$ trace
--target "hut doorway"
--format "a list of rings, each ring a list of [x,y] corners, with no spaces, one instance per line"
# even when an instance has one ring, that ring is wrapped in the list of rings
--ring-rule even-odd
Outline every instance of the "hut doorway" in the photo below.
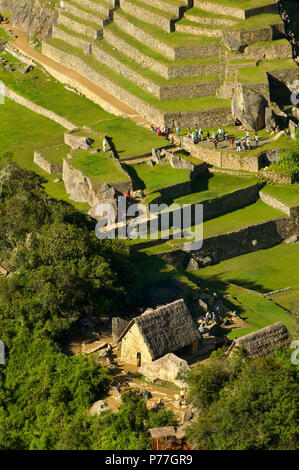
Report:
[[[137,352],[137,367],[140,367],[141,365],[141,353],[139,352]]]

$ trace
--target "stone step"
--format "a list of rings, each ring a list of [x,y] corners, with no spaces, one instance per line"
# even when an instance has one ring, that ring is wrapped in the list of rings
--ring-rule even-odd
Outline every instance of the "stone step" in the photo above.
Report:
[[[208,76],[205,81],[188,81],[181,83],[176,83],[175,80],[164,80],[152,72],[142,68],[139,64],[131,61],[128,57],[116,50],[108,43],[103,39],[99,44],[93,46],[93,51],[95,58],[116,72],[121,74],[128,79],[135,83],[147,92],[161,100],[165,100],[185,98],[193,98],[214,95],[220,83],[213,75],[211,80]]]
[[[142,0],[142,3],[156,8],[160,10],[168,12],[174,15],[178,18],[182,17],[183,14],[185,10],[191,6],[192,2],[193,1],[187,0]]]
[[[228,18],[227,16],[214,14],[215,13],[210,13],[198,8],[191,8],[184,14],[184,18],[193,22],[204,24],[216,25],[221,26],[231,26],[235,24],[237,20]]]
[[[179,21],[175,26],[175,30],[179,32],[184,33],[196,35],[201,35],[211,37],[215,37],[222,38],[222,33],[223,29],[220,27],[214,26],[213,28],[211,25],[194,22],[184,18],[184,19]]]
[[[211,74],[219,73],[220,62],[218,57],[189,59],[172,62],[166,60],[158,54],[151,54],[151,50],[138,41],[133,39],[132,37],[121,31],[114,24],[104,30],[104,37],[108,43],[132,59],[139,64],[153,71],[157,74],[166,79],[184,78],[188,78],[201,75],[205,76]]]
[[[178,19],[175,14],[160,10],[156,8],[152,7],[137,0],[120,0],[120,6],[122,10],[136,18],[141,20],[147,23],[157,26],[161,29],[167,32],[171,32],[174,31],[175,21]]]
[[[269,0],[269,3],[266,5],[246,9],[224,5],[221,1],[219,4],[218,0],[210,1],[208,2],[200,0],[194,0],[194,6],[203,10],[210,13],[226,15],[229,17],[234,17],[240,19],[245,19],[250,17],[259,15],[265,13],[277,13],[277,3],[273,1]]]
[[[80,21],[86,22],[91,24],[89,25],[94,25],[103,27],[107,23],[107,19],[111,16],[108,8],[104,13],[100,13],[95,10],[90,10],[81,6],[80,4],[72,0],[63,0],[63,8],[61,9],[63,12],[67,12],[76,18]],[[112,9],[111,12],[112,14]]]
[[[87,9],[96,12],[101,15],[105,16],[109,16],[109,12],[111,11],[112,12],[116,7],[116,1],[114,0],[75,0],[76,4],[82,8],[83,9]],[[61,1],[61,6],[65,3],[64,0]]]
[[[93,55],[89,56],[84,55],[80,49],[75,48],[64,42],[56,39],[50,39],[43,42],[43,53],[55,61],[62,64],[69,69],[75,71],[115,98],[136,111],[137,114],[152,123],[161,127],[165,125],[171,127],[174,121],[180,122],[181,126],[191,127],[195,127],[196,123],[201,122],[203,127],[207,127],[216,122],[220,114],[225,126],[231,119],[231,113],[229,103],[225,100],[218,100],[215,95],[208,97],[202,97],[198,98],[194,101],[185,99],[179,100],[175,99],[164,102],[155,98],[122,75],[114,71],[98,61]],[[205,110],[209,102],[209,113]]]
[[[52,37],[62,40],[72,45],[81,49],[86,53],[91,52],[91,46],[92,40],[85,35],[76,33],[62,24],[53,25],[52,32]]]
[[[65,26],[76,33],[84,35],[88,38],[93,39],[91,40],[96,40],[101,38],[103,33],[102,28],[96,25],[91,26],[84,21],[73,17],[73,16],[66,12],[64,13],[60,12],[58,19],[58,23]]]
[[[124,12],[121,10],[116,10],[114,13],[114,18],[113,23],[121,30],[150,48],[158,52],[165,57],[171,60],[177,60],[187,58],[219,56],[219,45],[216,41],[211,43],[212,39],[200,38],[204,41],[192,41],[193,46],[188,46],[186,42],[179,46],[175,47],[172,43],[166,43],[163,37],[164,32],[161,40],[161,31],[150,24],[150,31],[149,29],[149,25]],[[177,33],[173,33],[174,36]]]

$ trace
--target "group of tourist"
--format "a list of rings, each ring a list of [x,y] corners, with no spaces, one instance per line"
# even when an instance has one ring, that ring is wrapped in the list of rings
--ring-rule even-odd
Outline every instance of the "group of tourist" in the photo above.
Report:
[[[208,142],[212,141],[216,150],[220,141],[227,142],[228,146],[229,144],[232,151],[234,148],[238,151],[242,151],[251,150],[252,146],[252,141],[248,130],[243,138],[236,138],[232,136],[229,136],[227,131],[219,127],[218,131],[210,133],[210,131],[208,130],[205,137],[202,128],[198,128],[193,132],[188,132],[187,137],[192,140],[193,143],[201,142],[205,140]],[[258,147],[259,142],[259,138],[256,132],[253,139],[255,147]]]

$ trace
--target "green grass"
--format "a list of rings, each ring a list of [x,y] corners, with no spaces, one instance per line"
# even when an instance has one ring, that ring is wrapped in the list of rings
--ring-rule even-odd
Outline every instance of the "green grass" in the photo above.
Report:
[[[242,304],[243,308],[240,317],[248,324],[248,328],[244,328],[232,331],[229,336],[232,339],[236,338],[265,327],[277,322],[282,321],[290,331],[293,327],[293,320],[290,314],[282,308],[274,303],[262,297],[252,294],[245,295],[237,296],[237,300]]]
[[[139,163],[141,164],[130,165],[126,165],[129,173],[136,183],[139,189],[144,189],[146,194],[158,191],[162,188],[185,182],[190,180],[190,170],[180,170],[172,168],[170,165],[166,164],[159,165],[149,166],[145,163]]]
[[[243,1],[237,0],[209,0],[209,3],[214,3],[218,5],[222,5],[224,6],[237,8],[241,10],[244,10],[268,5],[272,3],[275,3],[270,0],[241,0]]]
[[[54,122],[42,116],[38,115],[22,106],[6,98],[5,104],[0,106],[0,126],[1,130],[0,153],[10,151],[14,153],[13,160],[22,167],[33,171],[45,178],[44,188],[51,197],[71,202],[74,206],[80,210],[86,211],[89,205],[70,201],[65,189],[63,182],[57,183],[53,182],[57,175],[50,175],[44,171],[33,162],[33,156],[34,150],[52,146],[63,145],[63,135],[65,130],[60,126]]]
[[[109,157],[108,153],[100,152],[95,154],[91,154],[90,151],[80,150],[72,152],[73,158],[70,162],[70,165],[78,169],[91,179],[96,189],[99,189],[102,184],[105,183],[129,181],[128,175],[116,164],[114,160]]]
[[[232,176],[224,174],[218,174],[212,175],[209,173],[205,173],[196,178],[196,179],[192,184],[192,194],[180,197],[172,201],[181,205],[186,204],[200,203],[205,200],[209,200],[220,197],[226,194],[228,194],[237,190],[251,186],[258,182],[257,178],[254,177]]]
[[[274,197],[289,207],[295,207],[299,206],[299,183],[291,185],[266,185],[262,190],[262,192],[269,195]]]
[[[0,67],[0,79],[11,89],[28,99],[58,114],[78,126],[82,126],[95,121],[114,117],[89,100],[65,89],[64,85],[43,72],[41,68],[34,68],[31,72],[24,74],[17,70],[12,73]],[[2,53],[1,56],[6,58],[11,62],[18,65],[18,61],[7,54]],[[25,67],[21,65],[20,68]]]
[[[245,228],[251,225],[258,224],[270,220],[279,218],[285,216],[283,213],[265,204],[260,199],[255,203],[250,205],[210,220],[203,222],[203,233],[204,239],[222,234],[237,231]],[[182,238],[184,239],[177,239],[169,241],[172,244],[179,244],[183,242],[187,242],[190,240]]]
[[[70,153],[70,147],[64,144],[57,144],[59,145],[54,145],[49,147],[45,147],[38,149],[42,156],[43,157],[50,163],[62,163],[64,157],[65,159],[68,153]]]
[[[203,280],[218,283],[232,283],[242,287],[265,293],[288,287],[299,287],[299,272],[298,268],[299,262],[299,244],[291,245],[285,244],[281,244],[265,250],[261,250],[231,259],[223,261],[217,265],[201,268],[198,274]]]
[[[6,31],[2,28],[0,28],[0,42],[7,41],[11,38],[10,37]],[[3,16],[5,16],[4,14]]]
[[[113,117],[112,119],[105,121],[101,121],[91,124],[92,128],[99,132],[107,135],[115,146],[116,152],[120,160],[134,156],[140,155],[151,152],[153,148],[159,148],[166,145],[167,143],[164,138],[160,137],[155,133],[135,124],[134,122],[127,118]]]
[[[128,14],[121,10],[117,10],[116,15],[125,18],[129,21],[148,34],[160,41],[175,49],[179,47],[194,47],[204,45],[217,44],[221,43],[219,38],[211,38],[203,36],[195,36],[190,34],[180,33],[176,31],[175,32],[169,33],[163,31],[157,27],[141,21],[138,19]]]
[[[277,59],[273,60],[260,61],[256,67],[248,67],[242,68],[237,71],[238,76],[238,80],[242,83],[267,83],[267,77],[266,72],[277,70],[282,70],[295,69],[298,67],[295,62],[291,59]]]
[[[152,151],[153,147],[157,148],[165,145],[165,139],[139,126],[129,119],[121,118],[117,118],[89,100],[65,89],[63,85],[44,73],[41,69],[36,68],[27,74],[23,74],[17,70],[12,73],[0,67],[0,79],[11,89],[28,99],[43,107],[54,112],[78,126],[86,125],[91,126],[96,130],[111,137],[116,148],[119,158],[126,158]],[[20,61],[7,54],[2,54],[3,57],[7,57],[17,68]],[[134,145],[132,145],[132,135],[134,138]]]

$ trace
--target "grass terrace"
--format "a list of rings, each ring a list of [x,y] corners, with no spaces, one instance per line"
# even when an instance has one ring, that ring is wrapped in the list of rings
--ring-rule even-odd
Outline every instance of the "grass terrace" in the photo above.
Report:
[[[141,163],[133,165],[126,165],[128,172],[138,188],[144,190],[145,194],[156,192],[165,187],[171,186],[191,180],[190,179],[190,170],[174,169],[170,165],[166,164],[150,166],[145,163]]]
[[[40,151],[41,154],[48,162],[53,164],[58,163],[62,163],[63,159],[67,156],[68,153],[70,153],[70,147],[64,144],[58,144],[48,147],[44,147],[36,150]]]
[[[57,174],[50,175],[44,171],[33,162],[33,153],[37,149],[56,147],[60,149],[63,144],[63,135],[65,130],[61,126],[50,120],[42,116],[38,115],[24,107],[6,98],[5,103],[0,109],[0,126],[1,130],[0,153],[13,152],[13,160],[22,167],[33,171],[41,176],[45,179],[44,187],[49,196],[70,202],[78,209],[87,212],[89,205],[84,203],[77,203],[70,201],[63,182],[55,183],[53,181],[57,178]],[[56,157],[54,153],[52,157],[54,161]]]
[[[195,36],[191,34],[187,34],[178,32],[177,31],[170,33],[165,32],[153,25],[143,22],[121,10],[116,10],[116,15],[125,18],[132,23],[141,29],[145,32],[164,43],[173,48],[184,47],[194,47],[202,45],[216,44],[220,44],[220,38],[213,38],[202,36]]]
[[[242,68],[237,71],[238,81],[245,84],[248,83],[267,83],[267,77],[266,72],[272,72],[270,71],[280,70],[297,69],[298,67],[295,62],[291,59],[276,59],[272,60],[260,61],[256,67],[248,67]]]
[[[117,155],[120,160],[152,152],[152,148],[159,148],[168,144],[163,137],[160,137],[155,133],[135,124],[134,122],[127,118],[117,117],[112,117],[111,119],[103,121],[96,122],[89,125],[96,131],[107,135],[111,140],[115,148]]]
[[[192,183],[192,194],[191,194],[174,199],[173,202],[179,204],[179,205],[199,203],[206,200],[210,200],[221,197],[232,192],[257,184],[258,180],[255,176],[234,176],[223,174],[215,174],[205,173],[197,177]]]
[[[267,185],[260,191],[274,197],[289,207],[295,207],[299,206],[299,182],[291,185]]]
[[[107,153],[101,152],[92,155],[89,150],[77,150],[72,153],[73,158],[70,161],[71,166],[83,172],[92,182],[95,190],[99,189],[103,183],[128,181],[130,180],[128,176]]]

